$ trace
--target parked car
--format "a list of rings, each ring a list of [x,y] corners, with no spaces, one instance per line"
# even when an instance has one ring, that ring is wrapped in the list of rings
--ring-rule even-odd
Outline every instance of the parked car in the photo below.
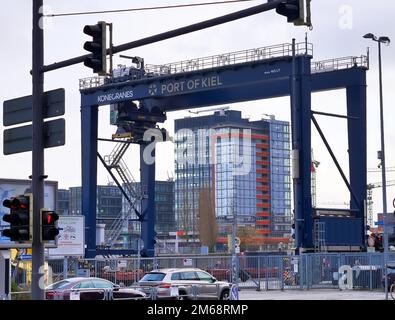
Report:
[[[156,269],[146,274],[138,283],[143,287],[143,291],[147,293],[151,291],[150,289],[154,286],[157,290],[157,299],[163,299],[175,298],[180,299],[193,299],[195,292],[198,299],[213,299],[228,300],[230,292],[231,284],[224,281],[219,281],[206,271],[196,268],[177,268],[172,269]],[[194,292],[194,286],[197,291]]]
[[[48,286],[45,291],[46,300],[69,300],[75,298],[75,297],[80,300],[93,300],[116,299],[127,299],[129,298],[142,299],[146,298],[146,294],[139,290],[123,287],[122,288],[118,285],[104,279],[91,277],[92,278],[80,277],[75,277],[62,280],[54,283]]]

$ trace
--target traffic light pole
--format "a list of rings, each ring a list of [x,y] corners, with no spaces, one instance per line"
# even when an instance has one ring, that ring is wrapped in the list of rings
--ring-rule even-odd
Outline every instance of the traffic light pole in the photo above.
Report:
[[[272,0],[272,1],[239,11],[222,16],[183,27],[152,36],[151,36],[130,42],[107,49],[107,54],[114,54],[135,48],[154,43],[179,36],[208,28],[233,21],[244,18],[274,9],[284,1],[282,0]],[[55,70],[84,62],[85,58],[91,58],[91,54],[81,56],[62,61],[45,66],[43,66],[42,71],[46,72]]]
[[[43,0],[33,0],[33,17],[32,40],[32,89],[33,103],[32,134],[33,138],[32,159],[32,182],[33,204],[33,231],[32,254],[32,277],[31,288],[33,300],[44,300],[44,284],[41,279],[43,275],[44,257],[44,246],[40,238],[40,209],[44,207],[44,146],[43,142],[44,132],[43,109],[44,75],[42,71],[44,60],[43,6]]]

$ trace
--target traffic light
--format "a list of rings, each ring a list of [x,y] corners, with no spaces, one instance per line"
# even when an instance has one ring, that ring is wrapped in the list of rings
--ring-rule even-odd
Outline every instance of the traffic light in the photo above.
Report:
[[[292,239],[295,239],[295,224],[294,222],[291,226],[291,235]]]
[[[41,240],[42,242],[47,241],[56,240],[57,237],[59,233],[58,222],[59,216],[54,211],[50,211],[45,209],[40,210],[41,216]]]
[[[4,206],[10,209],[10,213],[3,216],[3,221],[10,223],[10,228],[3,230],[2,235],[6,237],[10,238],[11,241],[22,242],[32,242],[32,199],[31,194],[26,194],[24,195],[20,195],[3,201],[3,206]]]
[[[311,0],[285,0],[276,7],[276,12],[279,14],[287,17],[287,21],[297,26],[304,25],[311,26],[311,21],[310,6]]]
[[[157,232],[155,231],[154,230],[153,237],[153,243],[152,241],[153,245],[154,247],[158,242]]]
[[[84,65],[88,67],[93,69],[93,72],[103,76],[107,73],[106,62],[107,61],[106,52],[107,48],[106,47],[107,40],[106,33],[106,22],[100,21],[95,25],[86,25],[83,30],[84,33],[93,37],[92,41],[88,41],[84,43],[84,49],[92,53],[92,55],[84,60]]]
[[[374,238],[374,246],[376,251],[379,252],[383,252],[384,250],[383,239],[383,235],[379,234],[373,234],[373,232],[370,236]]]

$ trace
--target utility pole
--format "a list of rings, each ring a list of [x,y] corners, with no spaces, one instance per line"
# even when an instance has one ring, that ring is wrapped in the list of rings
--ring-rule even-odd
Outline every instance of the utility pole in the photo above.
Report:
[[[44,75],[42,71],[44,61],[43,0],[33,0],[32,50],[32,89],[33,103],[32,134],[33,138],[32,161],[32,182],[33,204],[33,231],[32,254],[32,280],[31,287],[33,300],[44,300],[44,284],[42,280],[44,265],[44,246],[40,238],[40,209],[44,207],[44,148],[43,139],[44,133],[43,110],[43,97]]]

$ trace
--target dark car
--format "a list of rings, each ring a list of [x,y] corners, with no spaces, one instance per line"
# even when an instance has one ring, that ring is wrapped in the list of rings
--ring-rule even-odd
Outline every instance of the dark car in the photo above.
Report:
[[[45,291],[46,299],[49,300],[101,300],[124,299],[144,299],[147,295],[139,290],[128,288],[122,288],[118,285],[104,279],[91,277],[92,278],[80,277],[65,279],[54,283],[48,286]]]

